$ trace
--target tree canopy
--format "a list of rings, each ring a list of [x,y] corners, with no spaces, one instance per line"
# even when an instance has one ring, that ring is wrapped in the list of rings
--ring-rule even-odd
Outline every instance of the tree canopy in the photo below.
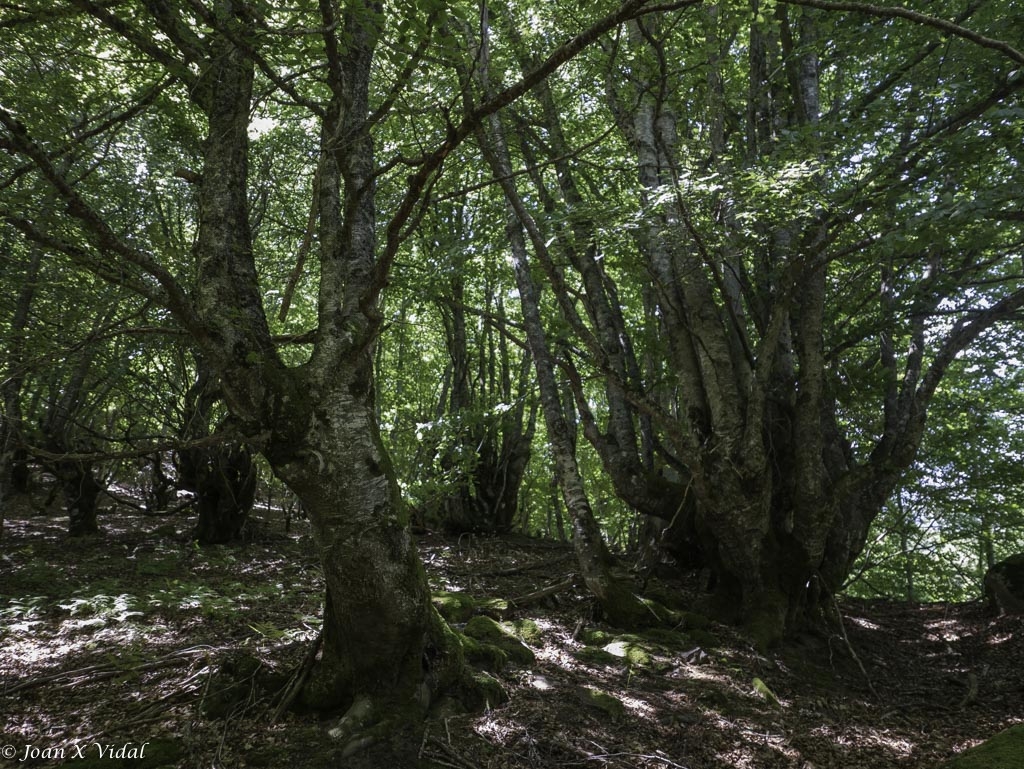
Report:
[[[608,542],[709,574],[710,605],[766,646],[827,620],[841,589],[945,596],[921,554],[937,554],[978,583],[979,571],[1020,540],[1013,464],[1019,459],[1018,334],[1023,303],[1024,10],[1014,2],[917,2],[896,6],[826,0],[498,3],[355,0],[280,5],[254,0],[28,2],[0,8],[0,191],[3,368],[0,503],[23,486],[27,463],[40,463],[62,483],[73,534],[95,531],[97,494],[149,463],[150,489],[177,483],[198,495],[203,539],[235,537],[256,490],[254,462],[299,498],[310,517],[327,579],[323,652],[304,699],[311,708],[345,707],[342,737],[374,718],[385,725],[466,686],[461,651],[432,607],[411,534],[413,525],[489,533],[518,529],[572,537],[581,572],[608,619],[625,626],[665,621],[615,566]]]

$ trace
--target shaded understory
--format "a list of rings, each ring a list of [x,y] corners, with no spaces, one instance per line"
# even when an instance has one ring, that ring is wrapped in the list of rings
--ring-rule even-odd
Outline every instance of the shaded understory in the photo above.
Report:
[[[837,635],[761,656],[731,630],[690,616],[678,630],[627,637],[593,619],[593,605],[578,589],[567,588],[517,609],[493,603],[483,609],[519,632],[536,659],[531,665],[511,663],[495,674],[511,699],[477,715],[455,715],[429,725],[419,753],[435,766],[497,769],[501,767],[735,767],[800,769],[930,767],[1024,717],[1024,656],[1021,619],[990,617],[979,604],[908,604],[848,601],[842,604],[850,645]],[[9,509],[0,551],[0,741],[19,751],[10,766],[48,765],[142,767],[319,767],[334,764],[327,731],[335,722],[289,713],[272,722],[274,703],[266,690],[284,686],[317,632],[322,588],[313,546],[302,521],[287,530],[279,516],[258,510],[247,545],[198,549],[189,541],[190,522],[110,513],[101,516],[104,537],[67,541],[65,518],[23,514]],[[464,591],[479,599],[510,599],[565,580],[572,563],[564,546],[520,538],[450,539],[427,536],[420,549],[436,591]],[[241,673],[242,686],[224,694],[223,664],[256,658],[260,666]],[[99,759],[98,745],[118,747],[148,743],[143,759]],[[697,597],[690,584],[660,583],[662,595],[680,595],[684,609]],[[63,747],[66,761],[51,758]],[[854,649],[868,677],[849,653]]]

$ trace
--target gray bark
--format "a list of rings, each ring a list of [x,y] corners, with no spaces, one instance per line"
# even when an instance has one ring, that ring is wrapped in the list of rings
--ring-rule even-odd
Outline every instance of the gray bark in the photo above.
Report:
[[[611,560],[586,493],[575,454],[574,438],[561,401],[554,360],[541,317],[539,289],[530,271],[526,232],[537,252],[547,249],[535,222],[527,212],[522,199],[515,187],[505,134],[499,115],[492,115],[478,135],[485,156],[496,178],[500,180],[508,205],[506,232],[510,244],[513,268],[528,342],[537,377],[539,396],[557,481],[572,524],[573,545],[584,581],[612,623],[627,627],[647,624],[656,619],[622,582],[613,577],[610,568]],[[488,87],[488,55],[484,46],[478,59],[480,63],[476,74],[486,94]],[[486,34],[481,42],[487,46]]]

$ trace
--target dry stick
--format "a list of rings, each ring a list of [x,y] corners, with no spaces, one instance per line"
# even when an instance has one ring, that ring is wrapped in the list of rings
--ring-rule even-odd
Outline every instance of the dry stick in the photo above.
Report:
[[[872,695],[876,700],[880,699],[878,693],[873,684],[869,675],[852,645],[848,637],[843,621],[843,616],[839,608],[837,601],[833,595],[832,599],[835,610],[839,619],[839,627],[842,637],[847,649],[858,666],[863,676]]]
[[[429,741],[430,745],[437,747],[442,755],[438,755],[438,751],[430,751],[427,757],[432,761],[454,769],[475,769],[477,765],[465,758],[455,751],[455,749],[436,738],[432,737]],[[444,759],[449,759],[457,763],[451,763]]]
[[[492,577],[511,576],[526,571],[548,567],[573,559],[573,554],[564,554],[554,558],[519,566],[493,571],[475,573],[475,577]]]
[[[566,590],[574,586],[578,579],[578,575],[572,573],[566,580],[516,598],[509,600],[509,604],[517,607],[521,607],[538,601],[544,598]]]

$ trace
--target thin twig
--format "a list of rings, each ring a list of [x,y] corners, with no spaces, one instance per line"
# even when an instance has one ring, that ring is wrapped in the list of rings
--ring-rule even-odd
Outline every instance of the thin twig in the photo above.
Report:
[[[833,605],[839,619],[839,627],[842,638],[851,656],[859,668],[863,676],[872,695],[876,700],[880,699],[879,695],[873,684],[867,671],[853,647],[846,632],[843,620],[843,616],[839,608],[838,603],[833,595]]]

